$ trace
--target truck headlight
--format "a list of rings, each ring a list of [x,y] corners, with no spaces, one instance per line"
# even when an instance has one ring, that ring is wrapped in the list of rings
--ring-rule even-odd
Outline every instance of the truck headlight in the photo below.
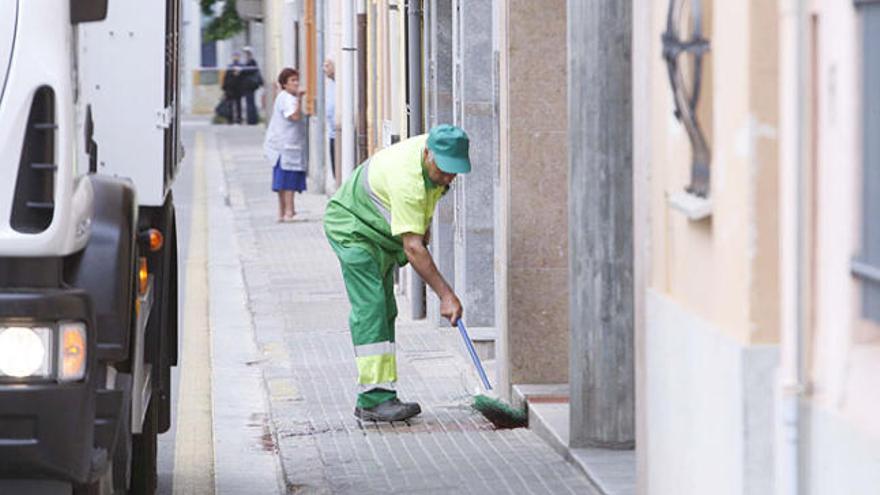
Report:
[[[52,347],[54,333],[51,328],[39,327],[0,327],[0,374],[16,378],[49,378],[52,374]]]

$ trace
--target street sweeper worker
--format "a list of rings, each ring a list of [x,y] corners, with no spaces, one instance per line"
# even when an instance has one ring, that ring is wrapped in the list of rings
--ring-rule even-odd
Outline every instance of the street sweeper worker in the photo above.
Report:
[[[354,413],[359,419],[377,421],[401,421],[421,413],[420,404],[400,402],[394,389],[397,378],[395,348],[395,322],[397,311],[393,287],[393,268],[409,263],[440,298],[440,313],[454,326],[462,315],[463,308],[457,296],[438,270],[427,247],[430,226],[435,207],[457,175],[470,172],[468,137],[462,129],[449,125],[438,125],[425,134],[413,137],[379,151],[358,167],[329,201],[324,218],[325,233],[340,262],[343,277],[351,307],[349,321],[358,372],[359,392]]]

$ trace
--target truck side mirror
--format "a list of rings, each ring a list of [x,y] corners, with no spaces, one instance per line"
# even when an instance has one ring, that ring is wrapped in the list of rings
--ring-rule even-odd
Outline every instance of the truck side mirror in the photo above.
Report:
[[[108,0],[69,0],[70,4],[70,20],[72,24],[88,22],[102,21],[106,18],[108,5]]]

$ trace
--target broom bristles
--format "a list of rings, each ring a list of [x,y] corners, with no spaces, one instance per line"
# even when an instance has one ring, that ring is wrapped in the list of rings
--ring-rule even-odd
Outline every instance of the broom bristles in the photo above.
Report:
[[[525,409],[516,409],[501,401],[484,395],[476,395],[474,399],[472,407],[479,412],[494,425],[498,428],[507,429],[526,427],[528,423],[528,417]]]

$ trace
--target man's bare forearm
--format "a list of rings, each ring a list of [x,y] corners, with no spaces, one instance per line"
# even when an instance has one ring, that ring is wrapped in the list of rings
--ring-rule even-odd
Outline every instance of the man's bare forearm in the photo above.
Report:
[[[410,263],[416,271],[422,278],[435,292],[441,299],[453,292],[451,288],[440,273],[435,264],[428,250],[423,246],[408,248],[406,253]]]
[[[449,319],[450,323],[454,326],[463,313],[463,307],[452,289],[442,276],[437,268],[429,251],[425,246],[425,240],[422,235],[414,234],[403,234],[404,249],[407,257],[415,270],[436,293],[441,300],[440,309],[440,314],[444,317]]]

